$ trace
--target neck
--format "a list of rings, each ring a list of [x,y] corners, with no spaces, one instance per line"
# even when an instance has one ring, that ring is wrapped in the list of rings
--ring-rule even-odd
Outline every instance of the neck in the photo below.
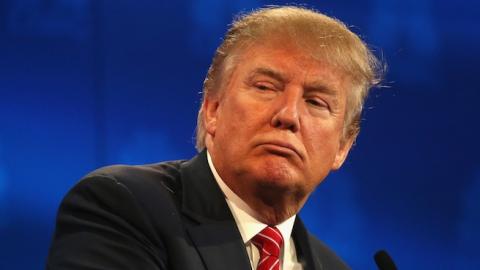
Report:
[[[258,187],[254,192],[242,190],[235,185],[229,185],[230,188],[251,208],[255,211],[257,219],[263,223],[274,226],[279,224],[298,213],[305,202],[307,197],[300,194],[292,194],[292,192],[286,192],[275,187]]]

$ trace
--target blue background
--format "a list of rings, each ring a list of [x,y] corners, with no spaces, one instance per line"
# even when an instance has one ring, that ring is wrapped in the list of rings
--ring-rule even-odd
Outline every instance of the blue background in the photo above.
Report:
[[[83,175],[98,167],[115,163],[135,164],[191,157],[194,153],[193,136],[202,83],[214,51],[234,14],[267,4],[281,4],[287,2],[200,0],[181,1],[21,0],[0,0],[0,269],[43,269],[53,231],[56,210],[64,194]],[[372,254],[383,247],[390,252],[400,269],[480,269],[480,194],[479,91],[480,5],[479,1],[389,0],[336,0],[303,2],[347,23],[368,42],[389,66],[384,88],[374,90],[368,100],[361,134],[343,169],[330,175],[312,196],[302,215],[310,229],[333,248],[355,269],[375,269]]]

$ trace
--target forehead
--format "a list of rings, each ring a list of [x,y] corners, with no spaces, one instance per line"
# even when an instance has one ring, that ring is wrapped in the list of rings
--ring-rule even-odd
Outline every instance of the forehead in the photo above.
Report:
[[[347,75],[335,66],[323,60],[315,54],[290,42],[283,42],[276,40],[270,40],[266,42],[252,44],[239,49],[235,54],[234,64],[231,73],[232,78],[239,77],[266,76],[284,82],[298,82],[303,84],[328,86],[328,88],[339,90],[346,89],[349,84],[349,79]]]

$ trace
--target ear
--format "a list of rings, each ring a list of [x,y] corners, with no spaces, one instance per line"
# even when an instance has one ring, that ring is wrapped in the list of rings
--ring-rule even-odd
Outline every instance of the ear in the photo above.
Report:
[[[343,164],[355,140],[356,136],[350,136],[350,138],[343,140],[340,142],[340,146],[338,151],[336,154],[334,162],[332,168],[334,170],[338,170]]]
[[[203,120],[206,131],[210,136],[214,137],[217,126],[217,119],[219,104],[218,99],[214,97],[205,97],[205,99],[202,106],[203,114]]]

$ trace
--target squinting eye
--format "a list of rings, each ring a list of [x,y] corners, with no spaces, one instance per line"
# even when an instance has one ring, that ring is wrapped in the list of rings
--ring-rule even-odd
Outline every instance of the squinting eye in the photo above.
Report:
[[[263,91],[268,90],[272,90],[272,87],[264,84],[257,84],[254,86],[258,89]]]
[[[317,108],[328,108],[328,104],[323,101],[321,101],[314,99],[306,99],[306,102],[311,105]]]

